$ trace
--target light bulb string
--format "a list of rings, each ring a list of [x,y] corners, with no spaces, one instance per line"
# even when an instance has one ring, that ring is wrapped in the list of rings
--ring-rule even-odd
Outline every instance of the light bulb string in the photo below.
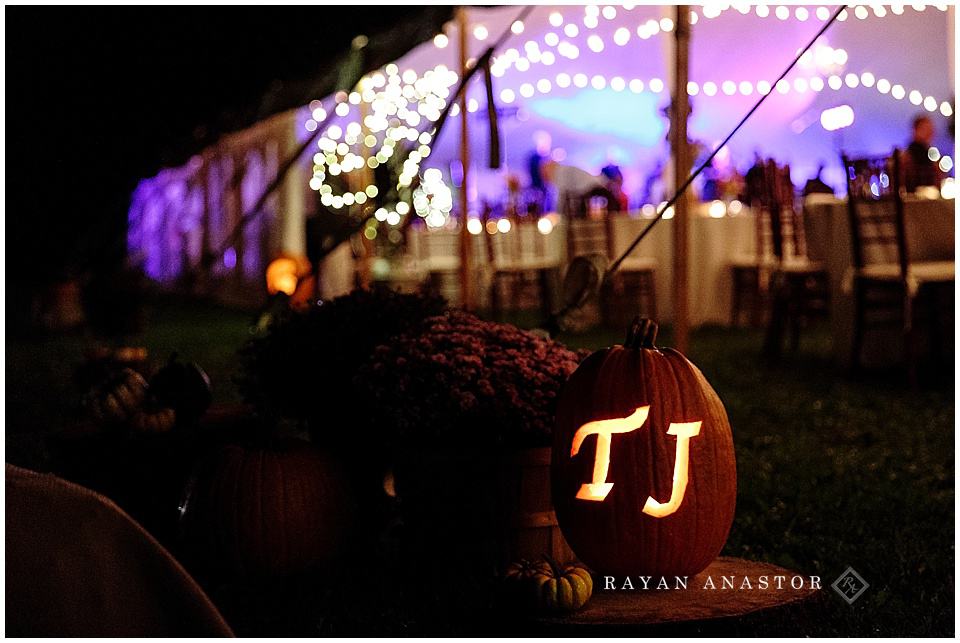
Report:
[[[432,129],[434,142],[438,139],[453,107],[471,79],[479,70],[488,66],[494,52],[501,47],[512,34],[512,23],[526,19],[537,5],[529,5],[524,7],[510,24],[484,52],[473,66],[463,74],[456,88],[450,97]],[[358,220],[355,225],[351,226],[352,233],[361,230],[376,214],[371,207],[369,212]],[[348,237],[343,237],[323,250],[320,258],[325,257],[343,242]],[[408,145],[401,160],[396,163],[401,167],[404,162],[416,148],[414,145]],[[420,184],[419,173],[412,180],[409,187],[411,194]],[[413,222],[412,216],[408,216],[403,225],[403,230]],[[467,215],[463,213],[463,225],[466,225]],[[460,34],[465,38],[467,34]]]
[[[732,138],[773,92],[761,95],[761,97],[723,140],[685,181],[670,199],[661,206],[656,216],[638,235],[630,245],[607,269],[604,274],[604,280],[608,279],[611,275],[617,271],[622,263],[649,233],[655,225],[662,220],[667,210],[674,205],[694,181],[713,160],[721,150]],[[849,6],[841,5],[828,21],[822,26],[808,43],[796,56],[770,87],[775,87],[799,62],[802,57],[828,29]]]

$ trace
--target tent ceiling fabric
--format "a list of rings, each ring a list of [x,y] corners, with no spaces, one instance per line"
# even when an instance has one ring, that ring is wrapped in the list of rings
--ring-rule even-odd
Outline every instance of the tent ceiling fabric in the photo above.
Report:
[[[736,5],[723,10],[695,7],[690,69],[692,113],[689,136],[707,147],[719,141],[755,101],[760,90],[776,93],[729,145],[732,160],[742,168],[751,163],[755,149],[793,165],[796,180],[804,180],[822,160],[828,163],[827,177],[839,185],[838,137],[820,127],[821,111],[846,103],[854,109],[856,122],[841,135],[846,150],[876,153],[906,142],[912,117],[922,111],[934,116],[943,146],[950,147],[946,115],[952,113],[953,93],[947,57],[951,10],[930,5],[921,11],[911,7],[848,14],[819,40],[813,55],[790,74],[787,86],[767,89],[762,83],[774,80],[798,50],[819,28],[831,9],[823,5],[759,8]],[[534,147],[534,137],[540,130],[550,133],[555,154],[566,162],[594,172],[612,161],[624,167],[628,190],[634,191],[666,151],[664,109],[669,101],[668,42],[672,36],[673,7],[538,6],[495,55],[494,82],[505,145],[505,169],[493,173],[477,161],[479,193],[500,193],[505,172],[524,174],[524,160]],[[441,63],[457,71],[458,27],[450,20],[437,40],[422,43],[395,61],[401,70],[412,69],[420,75]],[[469,55],[476,58],[504,29],[510,29],[519,7],[469,8]],[[472,149],[477,160],[486,156],[485,98],[482,83],[474,81],[468,91],[473,115]],[[447,175],[459,144],[453,126],[437,140],[427,167],[438,167]]]

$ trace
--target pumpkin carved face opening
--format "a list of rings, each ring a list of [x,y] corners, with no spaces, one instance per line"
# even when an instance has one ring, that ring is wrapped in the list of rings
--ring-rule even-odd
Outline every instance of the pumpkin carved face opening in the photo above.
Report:
[[[559,400],[552,462],[553,498],[560,527],[578,557],[599,572],[617,574],[692,575],[704,570],[724,546],[733,517],[736,491],[736,470],[730,426],[723,405],[700,371],[677,351],[653,347],[657,325],[648,320],[636,320],[625,344],[596,352],[584,361],[569,380]]]

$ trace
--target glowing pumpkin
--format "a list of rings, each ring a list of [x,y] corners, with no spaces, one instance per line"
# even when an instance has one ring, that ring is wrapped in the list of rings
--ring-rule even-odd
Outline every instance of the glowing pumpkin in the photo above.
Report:
[[[676,350],[655,348],[656,323],[640,319],[634,322],[625,344],[598,351],[585,360],[571,376],[559,398],[552,461],[553,501],[561,530],[576,555],[597,572],[624,575],[693,575],[705,569],[723,549],[733,519],[736,494],[736,468],[731,430],[724,406],[701,372]]]
[[[293,296],[300,280],[309,275],[311,271],[311,265],[307,258],[300,256],[281,256],[271,262],[268,266],[266,272],[266,283],[268,291],[271,295],[281,292],[289,296]]]

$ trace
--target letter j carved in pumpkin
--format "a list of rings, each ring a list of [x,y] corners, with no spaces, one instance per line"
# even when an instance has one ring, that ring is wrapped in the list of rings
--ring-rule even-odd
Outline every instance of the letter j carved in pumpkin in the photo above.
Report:
[[[705,569],[723,548],[733,519],[736,491],[736,468],[730,427],[724,407],[700,371],[679,352],[654,347],[656,323],[637,319],[624,345],[595,352],[572,374],[559,399],[552,463],[553,500],[560,527],[576,555],[596,572],[618,575],[693,575]],[[596,435],[595,449],[590,449],[590,436]]]

